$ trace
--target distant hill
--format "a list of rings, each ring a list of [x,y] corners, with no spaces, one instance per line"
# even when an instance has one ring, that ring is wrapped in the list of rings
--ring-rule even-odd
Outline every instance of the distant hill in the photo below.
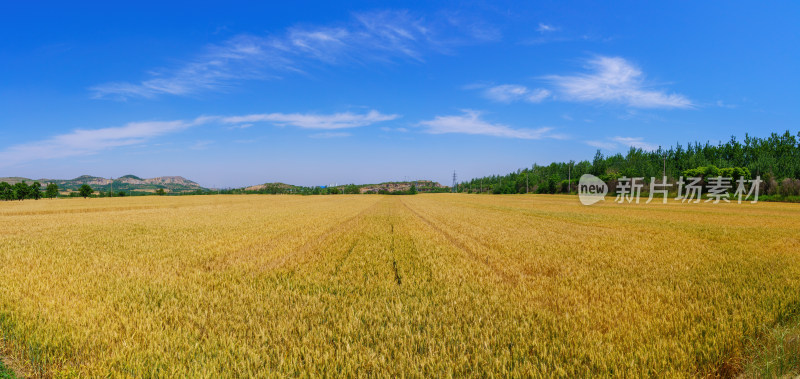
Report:
[[[359,189],[361,193],[370,193],[374,192],[377,193],[381,191],[395,192],[400,191],[408,191],[412,185],[415,185],[418,192],[439,192],[448,188],[449,187],[444,186],[439,183],[428,180],[419,180],[417,181],[389,182],[374,184],[368,184],[358,185]],[[344,186],[340,186],[339,187],[344,188]]]
[[[286,190],[295,189],[299,189],[303,187],[283,183],[279,182],[275,182],[273,183],[266,183],[247,187],[243,190],[248,191],[259,191],[273,189]]]
[[[0,177],[0,182],[6,182],[12,185],[16,184],[16,183],[24,181],[28,183],[29,184],[33,182],[33,180],[21,177]]]
[[[375,193],[398,192],[408,191],[412,185],[416,186],[418,192],[447,192],[450,188],[439,183],[428,180],[419,180],[417,181],[387,182],[375,184],[343,185],[335,185],[323,187],[316,187],[317,189],[322,188],[326,190],[336,189],[341,193],[347,193],[345,189],[355,186],[360,193]],[[269,193],[311,193],[315,187],[308,187],[292,185],[278,182],[274,182],[244,187],[238,191]]]
[[[24,181],[30,184],[37,180],[43,187],[50,183],[56,183],[62,192],[69,191],[77,191],[80,186],[84,184],[88,184],[96,191],[109,191],[112,187],[115,192],[121,191],[130,192],[154,192],[159,189],[163,189],[167,192],[179,193],[182,192],[192,192],[205,189],[195,182],[179,176],[168,176],[146,179],[141,178],[133,175],[126,175],[113,180],[89,175],[85,175],[72,179],[32,179],[17,177],[12,177],[0,178],[0,182],[5,181],[12,185],[18,182]]]

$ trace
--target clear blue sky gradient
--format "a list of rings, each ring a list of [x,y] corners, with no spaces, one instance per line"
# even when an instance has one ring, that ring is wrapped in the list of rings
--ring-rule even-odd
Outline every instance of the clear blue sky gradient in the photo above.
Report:
[[[605,153],[625,152],[630,146],[648,148],[755,135],[800,130],[800,3],[796,2],[455,2],[351,2],[346,8],[335,2],[99,2],[83,4],[19,1],[0,4],[0,175],[39,178],[71,178],[85,173],[105,177],[182,175],[210,187],[235,187],[275,181],[304,185],[364,183],[409,179],[432,179],[448,184],[454,169],[462,179],[504,173],[537,163],[591,159],[598,147]]]

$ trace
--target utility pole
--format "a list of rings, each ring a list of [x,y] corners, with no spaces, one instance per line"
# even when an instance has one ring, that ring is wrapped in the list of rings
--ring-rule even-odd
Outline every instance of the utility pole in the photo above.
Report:
[[[459,192],[457,190],[457,175],[455,170],[454,169],[453,178],[453,192],[455,193]]]
[[[571,194],[571,173],[572,161],[570,161],[570,165],[568,168],[568,194]]]
[[[526,194],[529,193],[529,181],[528,179],[529,175],[526,169]]]
[[[666,177],[666,152],[664,155],[664,167],[663,176]]]
[[[110,182],[111,188],[110,193],[110,197],[113,197],[113,177],[111,177],[111,184]]]

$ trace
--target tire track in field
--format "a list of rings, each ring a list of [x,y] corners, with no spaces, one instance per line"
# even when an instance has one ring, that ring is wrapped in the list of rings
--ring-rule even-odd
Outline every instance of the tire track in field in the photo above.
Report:
[[[350,246],[347,251],[337,262],[335,266],[334,271],[332,275],[333,277],[337,277],[341,268],[344,264],[350,257],[355,249],[355,248],[358,243],[358,239],[355,239],[350,245]]]
[[[281,267],[291,260],[305,255],[313,249],[317,248],[323,243],[335,235],[343,234],[359,226],[359,220],[368,214],[374,212],[379,206],[383,200],[376,202],[355,215],[328,229],[316,237],[308,241],[298,248],[284,255],[273,258],[264,265],[263,270],[270,270]]]
[[[489,257],[481,254],[459,240],[453,235],[413,209],[400,198],[400,203],[410,212],[429,227],[447,239],[452,245],[466,253],[468,257],[490,269],[495,274],[502,278],[504,282],[514,285],[518,284],[519,278],[516,276],[507,272],[489,260]],[[488,250],[493,250],[491,247],[479,240],[467,235],[462,235],[466,238],[482,246]]]
[[[227,268],[239,263],[246,263],[258,260],[261,257],[274,251],[283,245],[297,239],[297,232],[305,227],[300,226],[287,229],[277,232],[275,236],[265,241],[253,243],[226,254],[214,257],[207,262],[204,266],[205,271],[212,271],[219,268]],[[296,257],[300,252],[297,250],[308,250],[312,245],[317,244],[331,235],[339,231],[343,231],[349,228],[343,226],[348,225],[356,221],[370,210],[376,206],[377,202],[355,215],[350,217],[323,231],[296,249],[283,256],[274,257],[257,269],[264,271],[278,267],[291,257]]]
[[[297,228],[288,229],[281,231],[272,238],[264,242],[255,243],[226,254],[217,256],[209,260],[204,267],[207,271],[212,271],[217,267],[226,267],[233,266],[235,262],[246,262],[254,260],[258,258],[258,254],[251,254],[255,252],[262,254],[270,253],[284,243],[294,239],[294,232],[302,228]]]

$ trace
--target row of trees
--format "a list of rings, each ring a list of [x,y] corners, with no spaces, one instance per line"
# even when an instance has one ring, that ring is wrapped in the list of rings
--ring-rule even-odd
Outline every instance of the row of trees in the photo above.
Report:
[[[361,194],[361,187],[355,184],[351,184],[339,187],[322,187],[318,186],[312,187],[305,187],[269,184],[257,190],[235,189],[231,189],[215,191],[209,191],[202,194],[289,194],[312,195],[327,195],[350,194]],[[382,194],[405,195],[412,195],[418,193],[416,184],[412,183],[409,189],[404,191],[402,190],[391,191],[384,189],[376,191],[366,191],[365,194]]]
[[[360,194],[362,189],[357,185],[351,184],[340,187],[302,187],[279,184],[269,184],[258,190],[232,189],[209,191],[211,190],[200,190],[188,193],[180,193],[180,195],[236,194],[289,194],[312,195]],[[0,183],[0,199],[7,200],[39,199],[43,197],[54,198],[59,196],[59,187],[54,183],[48,184],[44,194],[38,181],[29,186],[23,181],[12,186],[5,182]],[[383,189],[376,191],[367,191],[366,194],[375,194],[412,195],[418,193],[417,186],[413,183],[408,190],[401,190],[391,191]],[[73,197],[79,196],[86,198],[92,196],[96,192],[87,184],[83,184],[77,192],[71,192],[68,196]],[[116,193],[100,191],[97,196],[102,197],[113,196],[120,197],[130,195],[123,191]],[[162,187],[153,192],[157,195],[166,195],[167,193]]]
[[[59,188],[57,184],[53,183],[49,183],[43,192],[40,182],[36,181],[29,185],[24,181],[12,185],[6,182],[0,182],[0,200],[6,201],[31,199],[38,200],[44,197],[52,199],[59,196]],[[85,184],[80,187],[78,193],[85,198],[91,195],[95,191]]]
[[[7,201],[16,200],[33,199],[37,200],[43,197],[47,197],[51,198],[58,195],[57,185],[53,190],[49,184],[46,191],[43,195],[41,188],[41,184],[39,182],[35,182],[30,186],[23,181],[12,185],[6,182],[0,182],[0,200]]]
[[[416,195],[418,192],[416,184],[412,184],[407,190],[400,190],[390,191],[387,189],[380,189],[376,192],[377,191],[368,191],[364,193],[369,194],[373,194],[398,195]]]
[[[611,184],[621,177],[642,177],[646,178],[667,176],[673,180],[701,168],[717,171],[727,169],[733,174],[749,178],[760,176],[769,187],[774,184],[770,191],[779,194],[786,179],[800,179],[800,133],[793,135],[788,131],[782,134],[772,133],[769,137],[759,138],[746,135],[742,142],[732,136],[729,141],[713,145],[709,143],[691,143],[685,146],[679,144],[666,150],[661,148],[651,151],[631,147],[626,154],[604,155],[598,150],[593,159],[576,162],[555,162],[545,166],[536,165],[507,174],[476,178],[458,185],[458,192],[505,193],[556,193],[576,191],[577,180],[584,174],[592,174]]]

